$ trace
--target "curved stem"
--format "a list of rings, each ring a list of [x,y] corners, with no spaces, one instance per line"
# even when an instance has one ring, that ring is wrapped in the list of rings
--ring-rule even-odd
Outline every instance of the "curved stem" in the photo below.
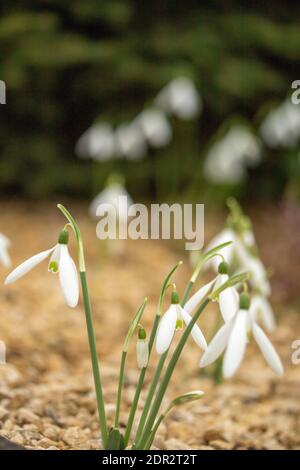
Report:
[[[193,327],[201,314],[208,304],[210,299],[206,299],[201,305],[184,331],[172,356],[169,363],[164,376],[157,393],[149,416],[143,432],[143,436],[137,444],[136,447],[138,449],[143,449],[147,442],[149,437],[155,420],[168,385],[178,360],[186,342],[191,332]]]

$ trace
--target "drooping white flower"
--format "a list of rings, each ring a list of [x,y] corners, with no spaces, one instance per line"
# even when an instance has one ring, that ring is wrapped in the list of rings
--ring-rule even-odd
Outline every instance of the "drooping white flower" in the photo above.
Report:
[[[22,277],[47,258],[51,255],[48,267],[48,271],[54,273],[58,273],[61,287],[66,302],[69,307],[74,307],[78,304],[79,292],[78,278],[77,269],[75,264],[69,253],[67,245],[68,241],[68,232],[64,230],[60,233],[58,242],[54,247],[39,253],[26,260],[9,274],[5,280],[5,285],[10,284]]]
[[[113,183],[109,183],[107,187],[98,194],[92,201],[90,205],[89,210],[91,216],[95,217],[97,214],[97,208],[102,204],[110,204],[116,209],[119,220],[127,220],[127,215],[128,207],[133,204],[133,200],[122,183],[115,182]]]
[[[220,262],[218,269],[219,273],[214,279],[205,285],[200,288],[196,293],[191,296],[184,306],[185,311],[191,314],[195,309],[202,301],[205,297],[210,291],[218,289],[219,287],[227,282],[229,278],[228,273],[228,264],[225,262]],[[220,310],[224,321],[227,322],[231,320],[236,313],[238,308],[239,302],[239,297],[235,287],[234,286],[230,286],[221,291],[218,298]]]
[[[231,265],[234,257],[235,247],[235,243],[238,243],[238,240],[234,231],[230,228],[225,228],[213,238],[207,246],[205,252],[207,252],[219,245],[223,244],[227,242],[232,242],[231,244],[224,247],[220,251],[225,262]],[[220,261],[218,257],[213,257],[205,264],[206,268],[213,268],[217,273]]]
[[[198,116],[202,109],[202,101],[199,93],[192,80],[186,77],[178,77],[167,84],[161,91],[156,98],[155,103],[167,112],[173,114],[179,118],[185,120],[189,120]]]
[[[92,126],[81,136],[76,145],[75,150],[78,156],[83,157],[88,157],[92,158],[96,160],[103,161],[108,160],[114,157],[116,149],[115,146],[116,146],[114,134],[113,130],[109,124],[105,123],[99,123]]]
[[[136,346],[136,354],[138,367],[141,369],[146,367],[148,365],[149,357],[149,346],[148,341],[146,337],[146,332],[144,328],[140,327],[138,333],[138,338]]]
[[[179,305],[178,293],[174,292],[173,291],[171,305],[162,317],[159,324],[156,337],[156,350],[158,354],[162,354],[166,352],[169,348],[176,330],[177,329],[182,329],[184,324],[188,326],[192,318],[186,310]],[[206,341],[202,332],[200,328],[195,324],[192,329],[191,334],[194,340],[199,347],[204,350],[206,349],[207,345]]]
[[[276,323],[274,313],[270,304],[267,299],[263,296],[259,294],[256,294],[252,297],[249,312],[250,316],[252,317],[254,321],[261,320],[261,321],[266,329],[271,332],[276,328]]]
[[[204,173],[207,179],[215,183],[230,183],[235,184],[245,179],[247,175],[247,168],[257,165],[261,159],[261,145],[257,137],[243,125],[233,125],[228,131],[223,138],[212,145],[206,157],[204,168]]]
[[[260,128],[260,132],[263,139],[270,147],[274,148],[278,147],[289,148],[296,146],[300,138],[300,110],[298,106],[293,104],[289,98],[276,108],[270,111],[264,120]]]
[[[280,359],[276,351],[268,338],[249,313],[249,305],[243,305],[242,302],[240,308],[232,320],[225,324],[219,329],[201,358],[200,363],[200,367],[205,367],[213,362],[225,351],[223,363],[223,374],[225,378],[230,378],[235,374],[243,360],[248,340],[248,331],[252,332],[253,336],[261,351],[266,361],[275,373],[279,375],[283,375],[283,367]]]
[[[158,148],[162,147],[168,144],[172,137],[172,130],[170,125],[166,117],[163,112],[158,109],[154,108],[150,108],[145,110],[137,117],[136,121],[140,126],[145,138],[149,143],[152,147]]]
[[[10,240],[4,235],[0,233],[0,261],[4,266],[5,267],[9,267],[11,263],[11,261],[8,250],[11,244]]]
[[[144,136],[139,126],[135,121],[131,123],[126,123],[122,124],[117,128],[115,133],[116,139],[117,152],[121,155],[125,157],[130,160],[138,160],[142,158],[146,155],[147,148]]]
[[[205,252],[207,252],[216,246],[231,241],[232,243],[225,247],[220,249],[220,253],[226,262],[231,266],[234,260],[237,262],[237,270],[247,271],[251,274],[250,282],[254,288],[258,290],[265,296],[269,296],[271,292],[271,287],[266,269],[260,259],[252,254],[250,250],[255,242],[253,233],[249,230],[240,236],[238,236],[232,228],[225,228],[211,240],[206,249]],[[219,257],[212,257],[206,264],[206,268],[212,268],[216,271],[218,271],[219,263]]]

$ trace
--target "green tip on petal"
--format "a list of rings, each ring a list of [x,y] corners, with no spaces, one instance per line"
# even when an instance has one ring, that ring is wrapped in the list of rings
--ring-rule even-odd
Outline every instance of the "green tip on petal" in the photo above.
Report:
[[[49,264],[49,271],[51,271],[53,273],[57,273],[58,271],[58,263],[55,261],[51,261]]]
[[[176,324],[176,330],[180,330],[183,329],[183,320],[181,319],[177,319]]]

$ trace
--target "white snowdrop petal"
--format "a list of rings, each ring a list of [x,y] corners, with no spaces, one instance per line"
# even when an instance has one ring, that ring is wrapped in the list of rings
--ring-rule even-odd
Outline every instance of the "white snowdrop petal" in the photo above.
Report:
[[[146,367],[148,363],[149,357],[149,350],[148,341],[146,340],[138,340],[136,346],[137,363],[139,368],[141,369]]]
[[[201,330],[197,324],[195,324],[192,329],[191,334],[193,338],[196,343],[201,349],[206,350],[207,348],[207,343],[203,334]],[[186,326],[188,326],[192,318],[181,306],[177,306],[180,310],[180,314]]]
[[[167,351],[170,345],[175,332],[176,327],[177,317],[176,305],[172,304],[166,312],[162,317],[159,324],[156,337],[156,350],[158,354],[162,354]]]
[[[234,316],[237,312],[239,307],[239,297],[235,288],[233,287],[229,287],[221,292],[219,296],[219,304],[221,313],[224,320],[226,322],[230,321]]]
[[[53,273],[58,272],[59,266],[60,257],[61,249],[61,245],[58,243],[55,247],[50,258],[48,267],[48,271]]]
[[[203,286],[185,303],[184,308],[185,311],[190,314],[201,302],[209,292],[212,288],[215,282],[216,282],[216,278],[210,282]]]
[[[11,260],[6,247],[1,247],[0,245],[0,261],[4,266],[4,267],[8,268],[11,264]]]
[[[253,321],[261,320],[267,330],[271,332],[276,328],[276,323],[274,314],[270,304],[265,298],[260,295],[256,295],[252,298],[250,306],[249,313]]]
[[[209,365],[215,361],[223,352],[226,348],[231,331],[232,330],[233,322],[229,322],[222,326],[218,331],[209,344],[206,350],[201,358],[199,366],[201,367],[205,367]]]
[[[266,335],[260,327],[254,322],[252,329],[254,338],[258,345],[266,361],[275,373],[279,375],[283,375],[283,366],[281,361],[275,349]]]
[[[62,244],[60,250],[59,273],[59,277],[61,286],[66,302],[69,307],[74,307],[78,304],[79,294],[79,290],[77,269],[75,264],[69,253],[67,245]]]
[[[240,310],[235,318],[231,333],[228,341],[228,345],[224,356],[223,369],[223,374],[225,378],[229,378],[233,376],[239,367],[243,359],[246,347],[247,341],[247,311],[243,310]]]
[[[14,282],[26,274],[36,266],[48,257],[55,247],[54,247],[50,249],[39,253],[33,256],[25,261],[12,271],[7,277],[5,281],[5,284],[9,284]]]

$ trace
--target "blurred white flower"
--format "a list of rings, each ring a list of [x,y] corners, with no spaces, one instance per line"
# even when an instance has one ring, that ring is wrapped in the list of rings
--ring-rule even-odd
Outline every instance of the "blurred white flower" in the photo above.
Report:
[[[145,139],[141,130],[138,124],[134,122],[130,123],[125,123],[120,125],[116,130],[116,140],[117,152],[123,156],[130,160],[138,160],[142,158],[146,155],[147,148]]]
[[[299,142],[300,136],[300,107],[294,104],[288,99],[281,104],[281,105],[269,112],[260,127],[260,133],[263,139],[267,144],[269,146],[273,148],[279,147],[290,148],[295,146]]]
[[[90,205],[89,210],[91,216],[96,217],[97,209],[100,204],[110,204],[116,209],[119,220],[127,220],[127,215],[128,207],[134,203],[132,199],[126,190],[123,184],[118,182],[109,183],[107,187],[98,194],[93,200]],[[125,200],[124,195],[126,198]]]
[[[249,312],[250,316],[252,317],[254,321],[261,320],[265,328],[271,333],[276,327],[276,323],[274,314],[271,306],[267,299],[263,296],[259,294],[256,294],[252,297]]]
[[[167,84],[161,91],[155,99],[155,103],[165,111],[176,116],[181,119],[186,120],[192,119],[198,116],[202,109],[202,101],[199,93],[192,80],[186,77],[178,77]]]
[[[113,130],[109,124],[104,123],[100,123],[94,125],[87,130],[80,138],[77,143],[75,149],[77,155],[81,157],[89,157],[101,161],[110,160],[108,159],[114,158],[115,152],[115,139],[114,135]]]
[[[140,126],[143,133],[146,139],[150,145],[156,148],[162,147],[168,144],[172,137],[172,130],[170,125],[164,113],[156,108],[150,108],[144,110],[136,119],[136,121]]]
[[[75,264],[69,253],[67,245],[68,241],[68,236],[66,231],[64,231],[60,234],[58,243],[53,247],[45,251],[38,253],[25,261],[10,273],[5,280],[6,285],[14,282],[26,274],[51,255],[48,267],[48,271],[54,273],[59,273],[59,278],[62,291],[67,304],[70,307],[74,307],[78,304],[79,292],[77,269]]]
[[[8,250],[11,244],[10,240],[4,235],[0,233],[0,261],[4,266],[5,267],[9,267],[11,263],[11,260],[9,255]]]
[[[225,378],[230,378],[235,374],[240,365],[243,360],[248,340],[248,331],[251,331],[255,340],[259,347],[266,361],[275,373],[279,375],[283,375],[283,367],[280,359],[277,353],[268,338],[263,331],[249,314],[248,309],[239,309],[233,319],[229,322],[223,325],[216,334],[208,346],[200,361],[200,367],[206,367],[217,359],[223,352],[226,349],[223,362],[223,374]]]
[[[253,135],[247,128],[241,125],[235,125],[230,129],[221,140],[212,145],[206,157],[204,168],[204,173],[207,179],[215,183],[230,183],[234,184],[244,180],[247,175],[247,168],[258,164],[261,159],[261,144],[258,138]]]
[[[156,350],[158,354],[162,354],[166,352],[169,348],[176,330],[177,329],[182,329],[184,323],[187,327],[192,318],[186,310],[179,305],[178,297],[173,291],[171,305],[162,317],[159,324],[156,337]],[[202,332],[196,323],[192,329],[191,334],[194,340],[199,347],[204,350],[206,349],[207,345],[206,341]]]

